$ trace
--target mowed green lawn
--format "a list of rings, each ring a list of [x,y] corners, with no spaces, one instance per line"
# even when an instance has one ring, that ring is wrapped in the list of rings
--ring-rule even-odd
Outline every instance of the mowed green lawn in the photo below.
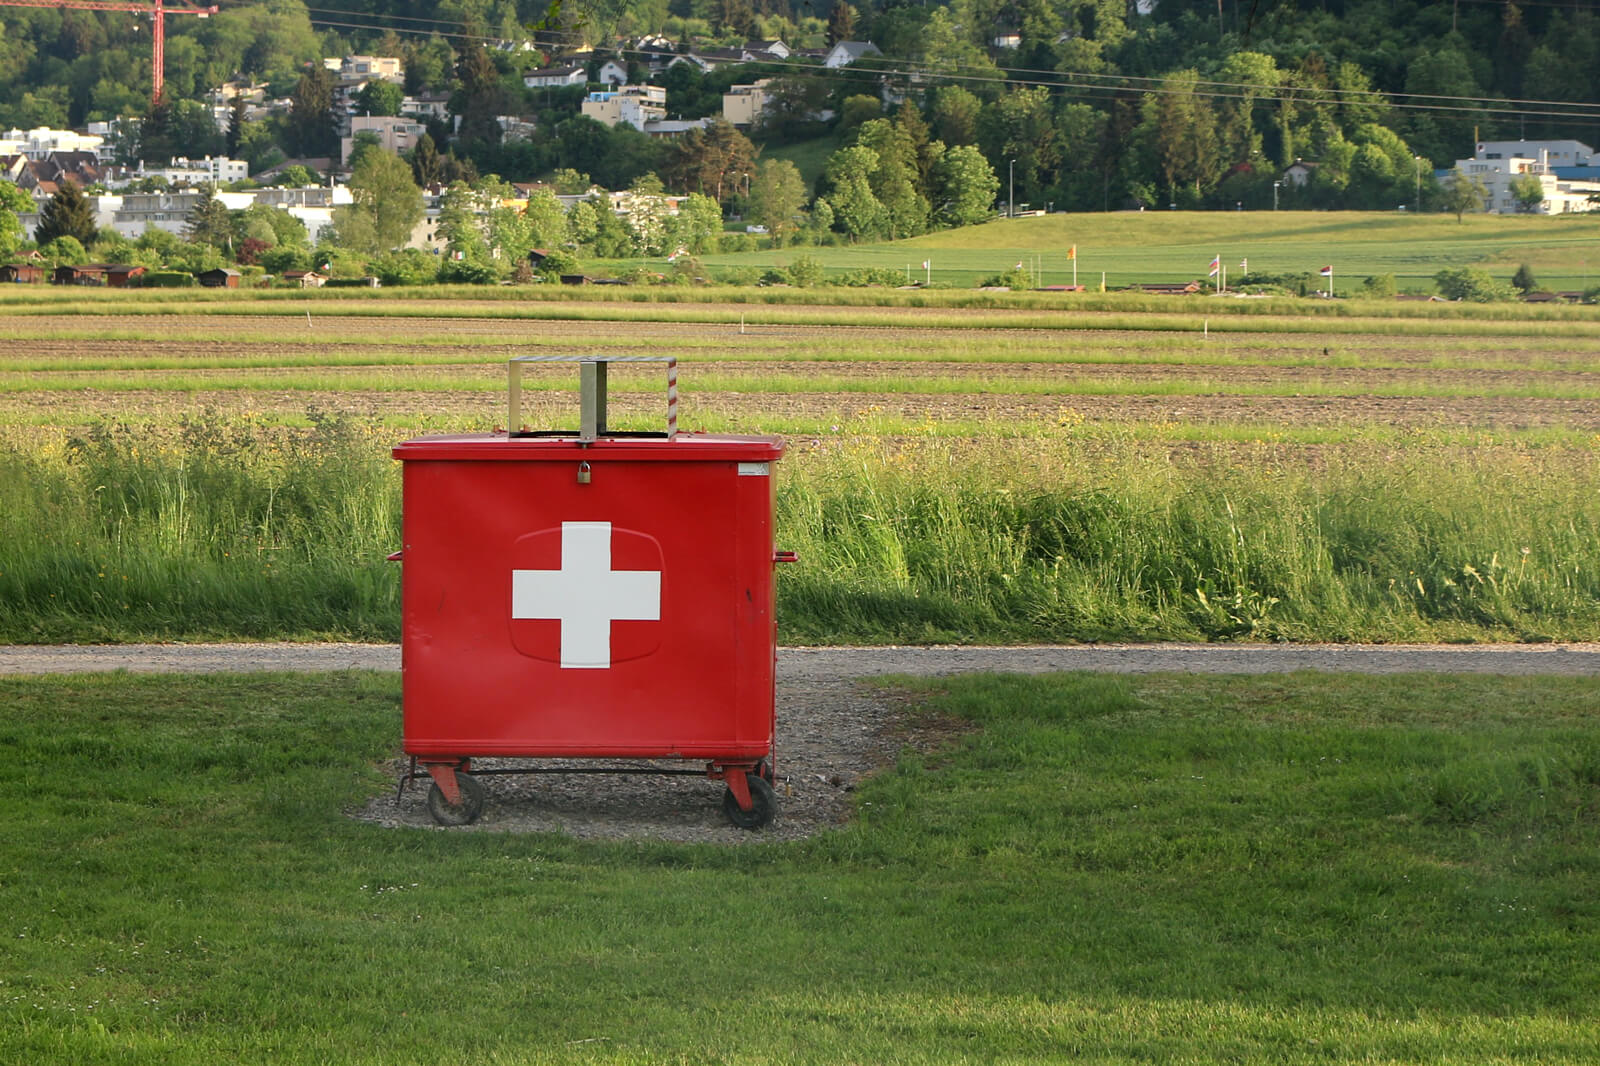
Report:
[[[714,847],[376,827],[341,813],[391,785],[373,767],[397,749],[399,680],[391,675],[152,677],[122,675],[0,680],[0,794],[10,830],[0,838],[0,1061],[22,1063],[765,1062],[1590,1063],[1600,1042],[1595,990],[1600,974],[1600,743],[1594,735],[1592,679],[1310,676],[1234,677],[979,676],[914,686],[932,702],[912,713],[964,722],[950,749],[905,758],[857,792],[859,818],[807,842]]]
[[[1065,257],[1069,247],[1077,246],[1077,282],[1097,291],[1103,271],[1109,287],[1121,287],[1140,282],[1205,280],[1213,256],[1219,256],[1231,279],[1239,279],[1245,259],[1250,273],[1313,273],[1332,265],[1334,294],[1349,294],[1369,275],[1394,274],[1402,290],[1432,291],[1434,274],[1446,268],[1475,266],[1507,281],[1526,262],[1545,288],[1584,290],[1600,282],[1600,215],[1542,216],[1453,215],[1361,212],[1145,212],[1062,214],[997,221],[903,241],[703,257],[708,266],[756,265],[813,255],[832,273],[874,267],[910,273],[915,282],[928,278],[921,264],[928,260],[934,283],[968,287],[984,277],[1038,262],[1041,284],[1071,284],[1074,264]]]

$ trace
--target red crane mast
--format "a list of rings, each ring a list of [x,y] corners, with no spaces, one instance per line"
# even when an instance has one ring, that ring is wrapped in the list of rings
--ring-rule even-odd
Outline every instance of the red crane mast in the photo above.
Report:
[[[113,0],[0,0],[0,6],[67,9],[97,11],[130,12],[147,15],[153,19],[153,51],[152,55],[153,77],[152,104],[159,104],[164,84],[164,16],[176,14],[193,15],[204,18],[219,11],[216,5],[205,7],[165,7],[164,0],[150,0],[146,2],[117,2]]]

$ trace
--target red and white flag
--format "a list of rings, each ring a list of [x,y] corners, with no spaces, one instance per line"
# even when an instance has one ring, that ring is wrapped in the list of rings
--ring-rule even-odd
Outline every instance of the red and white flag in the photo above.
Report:
[[[1213,277],[1218,275],[1221,269],[1220,260],[1220,254],[1214,257],[1210,264],[1209,271],[1209,276]]]
[[[1320,270],[1320,275],[1326,277],[1331,277],[1333,274],[1333,268],[1331,265],[1325,266]]]

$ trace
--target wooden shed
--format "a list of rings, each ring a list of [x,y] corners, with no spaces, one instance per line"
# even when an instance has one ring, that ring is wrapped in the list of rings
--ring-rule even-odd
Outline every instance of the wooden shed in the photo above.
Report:
[[[44,266],[36,263],[14,263],[0,265],[0,283],[42,283],[47,280],[48,272]]]
[[[231,268],[220,267],[201,272],[196,275],[200,285],[205,287],[238,288],[241,282],[241,272]]]
[[[59,265],[50,277],[54,284],[101,285],[112,287],[127,287],[131,280],[144,274],[146,270],[145,266],[124,264]]]

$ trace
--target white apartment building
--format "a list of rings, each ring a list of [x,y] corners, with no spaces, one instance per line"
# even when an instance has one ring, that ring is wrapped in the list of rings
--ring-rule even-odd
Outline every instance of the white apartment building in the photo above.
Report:
[[[92,134],[81,134],[74,131],[39,127],[26,131],[14,129],[0,133],[0,156],[19,155],[35,161],[44,159],[53,152],[90,152],[98,155],[104,143],[104,137]]]
[[[666,118],[666,91],[664,87],[648,85],[631,85],[615,90],[590,92],[582,105],[582,113],[610,127],[626,123],[643,132],[647,122],[659,121]]]
[[[400,58],[354,55],[341,58],[324,58],[323,63],[325,68],[337,74],[343,82],[362,82],[378,79],[399,83],[404,81],[404,64]]]
[[[176,157],[165,167],[141,169],[132,178],[161,177],[176,185],[188,185],[225,184],[244,180],[249,177],[247,161],[220,157],[205,156],[202,160],[192,160],[182,157]]]
[[[152,227],[179,236],[184,235],[191,214],[203,195],[202,190],[187,189],[160,193],[125,193],[119,196],[99,196],[90,198],[95,204],[98,225],[131,240],[136,240]],[[271,188],[234,192],[217,192],[216,197],[231,211],[243,210],[258,202],[287,212],[306,226],[310,240],[314,243],[332,223],[333,208],[354,202],[347,187],[310,186],[303,188]]]

